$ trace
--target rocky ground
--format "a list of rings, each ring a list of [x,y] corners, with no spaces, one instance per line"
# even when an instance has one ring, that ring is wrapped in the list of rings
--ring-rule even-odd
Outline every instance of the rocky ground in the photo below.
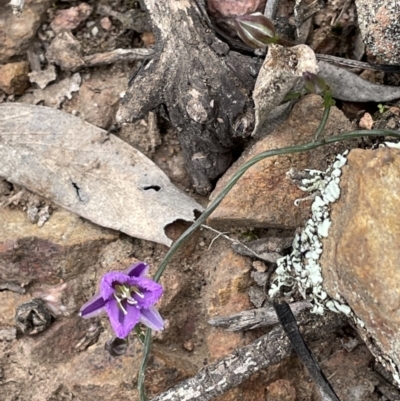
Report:
[[[271,273],[272,262],[289,252],[292,239],[310,217],[311,199],[294,206],[295,200],[306,195],[285,175],[290,168],[326,170],[339,153],[352,148],[341,181],[341,198],[332,207],[332,225],[329,237],[323,240],[324,251],[321,262],[327,292],[332,298],[345,300],[367,327],[361,330],[351,319],[311,340],[309,346],[342,401],[400,400],[393,377],[382,369],[380,362],[393,372],[393,364],[399,366],[398,272],[400,224],[397,214],[399,203],[400,149],[378,148],[382,137],[337,143],[306,153],[276,157],[262,161],[247,172],[207,221],[216,231],[205,228],[198,230],[173,258],[161,280],[165,293],[159,305],[160,314],[166,319],[166,330],[154,335],[154,345],[146,377],[146,388],[150,397],[165,391],[209,364],[256,340],[271,328],[232,332],[209,325],[209,319],[267,305],[269,300],[262,286]],[[106,316],[83,320],[78,315],[79,307],[94,294],[101,276],[109,270],[122,270],[137,260],[147,261],[153,274],[169,247],[97,225],[8,180],[6,175],[0,182],[0,397],[3,401],[119,400],[127,398],[137,400],[136,377],[141,358],[142,345],[132,334],[124,356],[114,358],[104,348],[113,335]],[[108,0],[103,2],[27,1],[20,17],[14,15],[7,1],[0,1],[0,103],[17,102],[60,109],[115,135],[150,158],[169,178],[173,184],[205,208],[210,197],[195,194],[176,135],[162,111],[152,112],[138,121],[117,126],[116,115],[119,103],[142,59],[150,57],[155,39],[137,1]],[[377,49],[383,54],[384,44],[363,47],[358,27],[356,8],[352,2],[333,1],[316,15],[308,42],[315,52],[360,59],[365,53],[371,62],[400,64],[396,50],[377,58]],[[292,356],[261,371],[216,400],[320,400],[320,395],[308,372],[296,356]],[[310,141],[322,117],[321,96],[308,94],[296,104],[285,122],[264,138],[244,144],[237,160],[216,184],[211,200],[245,161],[262,151]],[[400,129],[400,104],[396,101],[379,103],[339,101],[333,108],[322,136],[327,137],[356,129],[388,128]],[[18,307],[33,298],[43,300],[52,313],[49,327],[33,335],[24,334],[14,320]],[[355,70],[372,83],[399,85],[400,74]],[[167,237],[176,240],[189,223],[178,221],[166,228]],[[237,241],[248,244],[261,258],[238,251]],[[368,34],[368,46],[385,26],[374,26]],[[376,21],[394,25],[382,7]],[[306,310],[299,319],[303,331],[312,319]],[[294,5],[285,1],[280,12],[289,14]],[[400,11],[393,2],[388,1],[389,16]],[[265,248],[256,248],[253,240],[259,240]],[[363,35],[368,26],[364,19],[361,28]],[[134,49],[123,54],[115,49]],[[298,292],[290,300],[300,300]]]

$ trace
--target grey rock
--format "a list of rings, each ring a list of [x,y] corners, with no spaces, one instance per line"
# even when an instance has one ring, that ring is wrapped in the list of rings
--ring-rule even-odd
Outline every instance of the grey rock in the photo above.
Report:
[[[359,26],[361,31],[366,48],[367,54],[371,55],[376,57],[378,62],[384,64],[400,64],[400,8],[398,0],[377,0],[373,1],[367,0],[356,0]]]

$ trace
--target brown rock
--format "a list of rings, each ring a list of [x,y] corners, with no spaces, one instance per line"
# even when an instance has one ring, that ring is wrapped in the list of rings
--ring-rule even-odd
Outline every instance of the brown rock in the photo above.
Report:
[[[398,31],[400,16],[400,10],[398,0],[377,0],[373,2],[366,0],[356,0],[358,20],[363,40],[366,46],[366,50],[368,54],[376,57],[377,63],[388,64],[400,64],[400,40]]]
[[[129,123],[125,123],[122,125],[118,135],[119,137],[132,146],[139,150],[147,156],[151,158],[154,154],[156,146],[159,146],[161,143],[161,137],[158,131],[158,136],[156,131],[151,129],[153,125],[151,121],[148,122],[144,119]],[[161,167],[165,171],[162,165]],[[171,176],[167,173],[171,178]]]
[[[64,29],[71,30],[76,28],[84,21],[89,17],[93,10],[93,7],[86,3],[82,3],[77,6],[68,9],[58,10],[55,17],[51,23],[51,27],[53,31],[57,33]]]
[[[232,250],[227,250],[221,257],[218,263],[218,267],[213,274],[209,290],[211,297],[210,305],[208,311],[210,315],[220,314],[221,313],[230,314],[239,312],[249,307],[250,303],[247,295],[247,291],[252,281],[249,273],[252,268],[250,259],[237,254]]]
[[[240,15],[249,14],[259,11],[263,12],[265,7],[266,0],[207,0],[207,5],[209,12],[212,16],[216,16],[227,17]]]
[[[57,75],[56,70],[54,65],[50,65],[47,69],[38,71],[33,71],[29,74],[29,78],[30,82],[35,83],[39,86],[40,89],[44,89],[48,84],[49,83],[53,81],[57,78]]]
[[[0,327],[9,326],[15,326],[15,322],[14,317],[17,306],[29,300],[32,297],[28,294],[20,294],[9,291],[0,291]]]
[[[340,184],[342,197],[332,207],[331,218],[332,222],[327,239],[323,241],[323,252],[320,262],[323,271],[324,287],[332,297],[341,296],[346,300],[355,313],[364,323],[369,334],[385,354],[389,355],[400,368],[400,353],[398,345],[400,340],[400,318],[398,312],[400,308],[400,272],[398,264],[400,259],[400,221],[398,212],[400,207],[400,149],[380,148],[376,150],[352,150],[348,157],[348,162],[343,168],[343,173]]]
[[[85,339],[87,335],[94,332],[98,335],[94,337],[92,343],[96,342],[102,329],[98,320],[93,319],[87,320],[81,318],[76,314],[73,318],[62,319],[54,323],[45,331],[38,336],[34,337],[33,341],[26,340],[30,344],[32,355],[32,360],[40,364],[49,365],[53,365],[73,359],[75,355],[84,350],[80,345]]]
[[[286,380],[280,379],[270,384],[267,388],[268,401],[296,401],[296,391],[290,382]]]
[[[146,385],[150,394],[154,396],[169,389],[171,387],[179,382],[195,375],[198,369],[188,361],[186,356],[182,351],[174,349],[172,350],[167,347],[164,347],[156,344],[152,350],[154,355],[153,363],[148,371],[146,377]]]
[[[250,274],[249,273],[252,267],[250,259],[237,254],[231,249],[222,255],[218,263],[218,268],[213,272],[213,276],[210,278],[211,284],[208,288],[208,293],[210,297],[208,313],[211,317],[220,316],[224,316],[252,308],[247,292],[251,284]],[[221,329],[213,328],[207,338],[207,343],[211,362],[230,353],[237,347],[246,345],[254,339],[253,333],[247,333],[244,335],[241,333],[227,332]]]
[[[29,79],[28,75],[29,71],[29,63],[25,61],[19,62],[6,64],[0,67],[0,87],[5,93],[10,94],[22,95],[29,86]]]
[[[77,276],[81,270],[95,265],[102,247],[118,238],[118,234],[94,225],[63,209],[54,212],[49,221],[41,228],[30,223],[24,212],[18,210],[0,209],[0,262],[0,275],[3,280],[19,283],[24,283],[34,280],[38,283],[57,284],[61,279],[69,280]]]
[[[378,376],[370,367],[373,362],[373,357],[365,345],[358,345],[351,353],[343,349],[336,352],[324,361],[323,366],[326,377],[332,377],[330,381],[334,388],[336,393],[341,401],[362,401],[375,399],[376,394],[375,389],[379,383]]]
[[[72,351],[72,347],[77,345],[78,336],[73,335],[71,341],[65,344],[67,348],[66,352],[70,358],[64,361],[62,356],[58,357],[61,361],[56,365],[52,365],[52,373],[56,379],[57,385],[64,384],[67,388],[71,389],[74,395],[79,399],[83,399],[87,401],[96,401],[105,397],[116,400],[129,398],[135,386],[131,378],[136,377],[141,358],[141,353],[142,347],[137,340],[131,339],[128,346],[126,354],[120,358],[113,358],[105,351],[104,346],[105,341],[111,337],[111,333],[105,332],[100,335],[97,342],[91,346],[86,350],[79,353]],[[63,352],[61,345],[67,341],[61,332],[58,337],[51,342],[61,354]],[[31,343],[25,346],[32,354],[33,362],[38,366],[45,366],[35,361],[33,353],[39,350],[39,343]],[[50,386],[51,381],[47,379],[46,388],[47,393]],[[42,348],[46,346],[42,341]],[[81,335],[84,333],[79,329]]]
[[[370,113],[365,113],[361,119],[360,118],[359,124],[360,128],[365,129],[371,130],[374,124],[374,123],[373,119]]]
[[[114,121],[115,112],[120,98],[120,93],[124,91],[126,88],[127,81],[125,77],[114,76],[112,75],[106,78],[100,74],[93,73],[94,75],[84,82],[82,84],[78,95],[77,102],[74,107],[80,111],[80,117],[86,121],[99,127],[107,129]]]
[[[100,22],[101,26],[104,30],[109,31],[111,30],[113,26],[111,21],[110,18],[106,17],[103,17]]]
[[[150,47],[156,44],[156,40],[153,33],[151,32],[144,32],[142,35],[142,40],[145,47]]]
[[[54,63],[58,65],[63,69],[68,70],[76,70],[83,66],[86,63],[83,59],[81,44],[79,42],[70,32],[66,31],[62,31],[57,35],[48,48],[46,54],[46,58],[50,63]]]
[[[20,17],[14,15],[8,1],[2,1],[0,4],[0,63],[6,63],[12,56],[24,54],[30,44],[31,40],[35,35],[41,21],[45,15],[47,9],[52,2],[49,0],[26,0],[24,6],[23,11]]]
[[[334,155],[344,150],[347,146],[342,143],[321,147],[309,152],[290,154],[268,158],[251,167],[231,190],[218,207],[209,218],[209,224],[220,229],[224,229],[231,226],[252,227],[266,227],[288,229],[294,229],[304,224],[309,215],[310,202],[301,202],[299,208],[294,205],[294,200],[306,196],[300,189],[286,178],[286,172],[292,167],[299,170],[307,168],[325,170],[333,159]],[[287,121],[282,124],[270,135],[258,142],[235,163],[219,181],[210,199],[214,199],[234,173],[247,161],[256,155],[267,150],[307,143],[311,141],[321,119],[323,110],[321,97],[315,95],[309,95],[300,100],[294,107]],[[352,126],[341,111],[333,107],[322,136],[331,136],[341,132],[351,130]]]
[[[22,103],[36,104],[41,103],[46,106],[54,108],[60,108],[67,99],[71,99],[73,97],[73,93],[79,91],[80,86],[81,82],[81,77],[79,73],[75,73],[71,76],[63,79],[58,81],[58,82],[48,86],[44,89],[36,89],[31,92],[26,93],[18,100]]]
[[[176,298],[179,294],[179,292],[186,288],[188,279],[184,273],[178,271],[172,270],[167,269],[161,278],[160,283],[166,290],[160,302],[160,303],[164,308],[168,308],[170,305]]]
[[[192,340],[187,340],[189,341],[185,341],[183,345],[183,348],[190,352],[194,350],[194,344]]]

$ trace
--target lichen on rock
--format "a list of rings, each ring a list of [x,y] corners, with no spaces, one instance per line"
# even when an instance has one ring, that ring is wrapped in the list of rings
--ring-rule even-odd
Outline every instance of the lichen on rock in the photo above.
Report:
[[[292,254],[278,260],[278,267],[268,295],[274,296],[282,291],[286,297],[297,291],[314,305],[313,312],[322,315],[326,309],[345,314],[355,322],[358,332],[374,356],[392,375],[394,382],[400,388],[400,355],[398,349],[398,334],[399,320],[398,315],[399,293],[397,284],[399,279],[398,266],[399,255],[400,221],[397,217],[399,202],[400,152],[398,143],[386,142],[385,147],[374,150],[353,149],[348,155],[339,155],[331,168],[324,172],[307,171],[289,173],[303,190],[317,191],[311,210],[312,216],[307,222],[304,229],[295,237]]]
[[[269,292],[270,297],[278,294],[282,286],[291,288],[285,295],[290,295],[297,289],[304,298],[310,300],[314,305],[312,313],[323,314],[325,308],[348,315],[352,313],[348,306],[337,300],[331,300],[322,286],[323,279],[319,259],[322,252],[322,238],[326,238],[331,224],[330,215],[330,204],[339,199],[340,195],[339,185],[341,173],[341,168],[345,165],[347,152],[336,156],[334,163],[325,172],[314,170],[306,170],[302,173],[298,173],[292,170],[288,172],[288,176],[296,181],[301,190],[314,193],[315,199],[311,207],[312,215],[305,227],[300,234],[296,234],[293,244],[293,252],[277,261],[278,267],[276,271],[276,276]]]

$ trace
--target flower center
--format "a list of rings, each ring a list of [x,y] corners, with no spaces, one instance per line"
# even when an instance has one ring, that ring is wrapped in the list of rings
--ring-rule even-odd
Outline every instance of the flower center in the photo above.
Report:
[[[135,294],[141,298],[144,298],[144,294],[140,291],[138,287],[134,286],[128,286],[119,284],[114,287],[116,288],[115,289],[114,296],[117,302],[119,307],[123,312],[126,316],[127,312],[126,310],[122,302],[122,301],[126,300],[126,302],[130,305],[137,305],[138,302],[134,299],[132,295]]]

